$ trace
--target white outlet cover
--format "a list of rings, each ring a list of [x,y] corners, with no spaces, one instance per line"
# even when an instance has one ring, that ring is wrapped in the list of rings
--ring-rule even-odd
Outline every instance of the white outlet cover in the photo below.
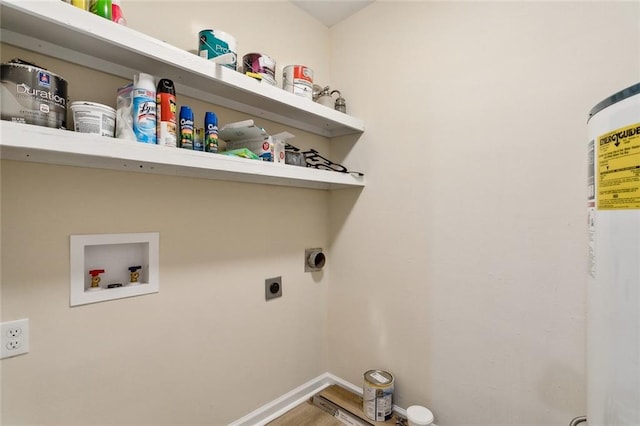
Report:
[[[0,324],[0,341],[1,345],[0,350],[0,359],[11,357],[27,353],[29,352],[29,319],[22,319],[13,321],[5,322]]]

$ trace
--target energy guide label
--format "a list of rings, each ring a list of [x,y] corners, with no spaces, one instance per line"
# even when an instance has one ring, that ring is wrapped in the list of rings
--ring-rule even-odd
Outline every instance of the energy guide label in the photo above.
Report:
[[[597,140],[598,147],[597,170],[598,177],[597,196],[597,209],[602,210],[631,209],[640,209],[640,122],[599,136]]]

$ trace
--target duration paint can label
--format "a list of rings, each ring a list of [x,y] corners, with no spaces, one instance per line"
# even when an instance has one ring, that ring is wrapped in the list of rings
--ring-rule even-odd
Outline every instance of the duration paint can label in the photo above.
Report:
[[[640,122],[635,124],[614,130],[599,136],[596,142],[598,144],[596,173],[598,181],[597,188],[597,210],[606,210],[640,209]]]
[[[284,68],[283,73],[283,89],[294,94],[305,98],[312,99],[313,97],[313,70],[303,65],[289,65]]]
[[[29,64],[15,63],[2,64],[0,72],[1,78],[0,90],[1,110],[1,116],[2,120],[31,124],[55,128],[66,128],[67,82],[62,78],[44,69]]]
[[[363,411],[368,418],[375,421],[384,421],[388,420],[392,417],[393,403],[394,379],[391,373],[381,370],[369,370],[364,374],[363,397]]]

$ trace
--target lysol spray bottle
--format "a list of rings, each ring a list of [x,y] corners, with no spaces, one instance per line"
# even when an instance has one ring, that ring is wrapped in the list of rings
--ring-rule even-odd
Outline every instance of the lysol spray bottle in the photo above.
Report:
[[[172,81],[168,79],[161,79],[158,84],[156,93],[157,115],[157,139],[159,145],[173,147],[177,147],[177,128],[176,117],[177,109],[175,91],[174,85]]]
[[[215,113],[211,112],[206,112],[205,117],[205,152],[218,153],[218,119]]]
[[[138,142],[156,144],[156,96],[153,76],[141,72],[134,80],[134,85],[132,97],[133,129]]]
[[[179,118],[180,126],[180,147],[187,149],[193,149],[194,135],[194,116],[193,112],[190,107],[186,106],[181,106]]]

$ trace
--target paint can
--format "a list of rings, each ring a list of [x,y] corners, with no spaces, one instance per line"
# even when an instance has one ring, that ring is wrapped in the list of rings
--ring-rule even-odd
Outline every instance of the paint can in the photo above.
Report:
[[[370,370],[364,373],[363,396],[363,411],[368,418],[375,421],[386,421],[392,418],[393,404],[394,378],[391,373],[381,370]]]
[[[276,63],[273,59],[266,55],[258,53],[250,53],[243,56],[243,73],[252,73],[261,75],[261,80],[271,85],[276,85],[277,83],[275,77]]]
[[[66,129],[67,82],[63,78],[40,67],[16,59],[16,60],[0,65],[0,80],[1,119],[16,122],[55,128]]]
[[[213,60],[231,69],[236,70],[237,61],[236,56],[236,40],[233,36],[223,31],[210,29],[206,29],[199,32],[199,49],[198,47],[199,56],[208,60]],[[221,62],[216,60],[217,56],[225,59]]]
[[[74,130],[77,132],[95,134],[103,136],[114,137],[116,114],[115,109],[106,105],[85,101],[76,101],[71,103],[70,107],[73,113],[74,125]]]
[[[284,68],[283,73],[283,88],[284,90],[305,98],[312,100],[313,94],[313,70],[303,65],[289,65]]]

